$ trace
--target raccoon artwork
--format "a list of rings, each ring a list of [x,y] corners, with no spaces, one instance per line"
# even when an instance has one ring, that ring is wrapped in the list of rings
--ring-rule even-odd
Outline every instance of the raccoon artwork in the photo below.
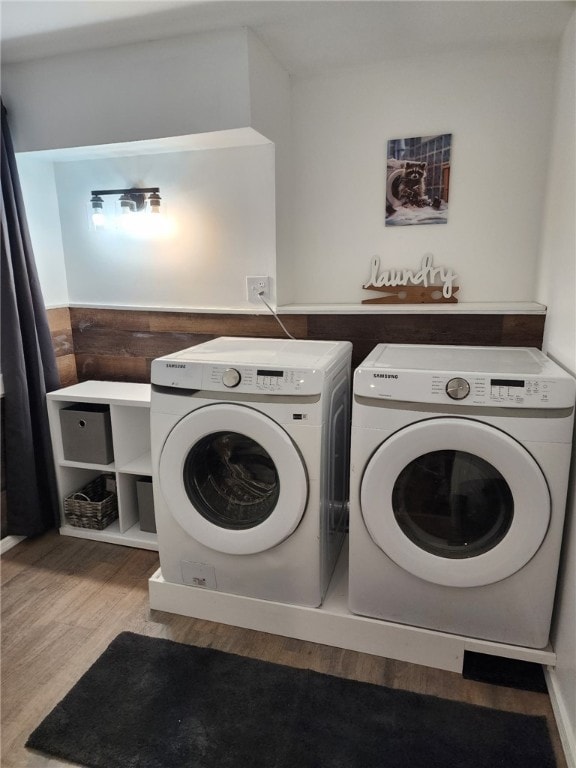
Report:
[[[425,181],[426,173],[426,162],[400,161],[389,158],[387,165],[389,173],[392,177],[391,182],[391,197],[394,202],[399,202],[403,205],[410,205],[421,207],[431,205],[431,201],[426,195]],[[387,211],[390,215],[396,210],[387,197]],[[390,170],[397,172],[390,174]]]
[[[386,226],[404,226],[414,224],[430,224],[447,223],[451,144],[452,134],[444,134],[403,139],[396,139],[388,141],[386,180]]]

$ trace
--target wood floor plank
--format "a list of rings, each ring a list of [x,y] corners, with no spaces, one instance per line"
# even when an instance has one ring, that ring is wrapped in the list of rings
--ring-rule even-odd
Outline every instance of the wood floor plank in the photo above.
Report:
[[[557,768],[566,768],[548,696],[463,680],[462,675],[308,642],[150,610],[148,600],[148,579],[158,567],[158,553],[51,534],[23,542],[2,556],[2,738],[0,763],[3,768],[61,768],[72,765],[46,758],[24,748],[25,739],[122,630],[207,647],[287,665],[494,708],[546,717],[557,756]]]

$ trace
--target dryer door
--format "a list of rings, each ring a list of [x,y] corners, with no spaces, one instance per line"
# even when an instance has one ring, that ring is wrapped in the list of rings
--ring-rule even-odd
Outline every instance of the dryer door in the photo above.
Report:
[[[159,485],[169,510],[184,530],[199,542],[217,551],[232,554],[251,554],[269,549],[287,538],[297,527],[305,511],[308,493],[308,483],[304,463],[293,441],[280,426],[261,412],[246,406],[221,403],[202,407],[183,418],[170,432],[162,449],[159,465]]]
[[[505,579],[523,567],[539,549],[548,529],[551,509],[549,490],[541,469],[525,448],[506,433],[483,423],[463,418],[434,418],[413,424],[393,434],[375,451],[366,467],[361,486],[361,506],[363,518],[373,541],[400,567],[429,582],[449,586],[467,587],[485,585]]]

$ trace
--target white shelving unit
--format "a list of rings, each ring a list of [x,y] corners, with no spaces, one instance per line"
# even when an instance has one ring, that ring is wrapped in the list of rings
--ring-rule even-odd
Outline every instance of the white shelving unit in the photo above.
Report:
[[[150,448],[150,385],[119,382],[88,381],[48,393],[47,403],[60,503],[61,524],[60,534],[153,550],[158,550],[156,534],[140,530],[136,490],[136,480],[140,477],[152,477],[152,470]],[[114,461],[105,465],[71,461],[64,458],[62,435],[59,410],[74,404],[82,405],[86,403],[108,405],[110,409]],[[114,473],[116,478],[119,518],[102,531],[75,527],[67,524],[64,516],[63,499],[103,472]]]

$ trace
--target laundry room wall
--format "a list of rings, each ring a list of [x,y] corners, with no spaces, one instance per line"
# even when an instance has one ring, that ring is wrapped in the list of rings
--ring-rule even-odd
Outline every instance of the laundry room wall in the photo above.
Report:
[[[554,127],[546,208],[544,218],[541,265],[537,298],[549,306],[544,341],[544,350],[576,377],[576,221],[574,214],[576,207],[576,183],[573,170],[576,166],[576,140],[574,130],[574,117],[576,113],[576,11],[563,36],[555,97]],[[570,768],[576,767],[576,439],[575,435],[563,552],[559,581],[552,641],[557,654],[557,666],[549,673],[551,695],[567,755],[573,756]]]
[[[285,253],[289,236],[290,124],[289,77],[250,29],[241,29],[52,57],[7,65],[3,72],[3,90],[18,158],[30,168],[52,160],[59,183],[50,194],[60,196],[61,217],[53,216],[49,226],[61,226],[70,284],[69,301],[103,305],[225,309],[247,307],[245,277],[251,274],[271,276],[271,299],[276,297],[276,249]],[[85,228],[85,205],[87,190],[106,187],[105,178],[116,180],[116,188],[138,183],[161,187],[174,231],[163,243],[142,240],[137,244],[119,236],[92,238]],[[31,172],[23,184],[36,256],[49,280],[51,256],[42,243],[47,222],[37,204]],[[170,161],[163,143],[174,138],[198,151]],[[71,161],[71,147],[88,158],[91,150],[99,150],[100,171]],[[240,136],[236,145],[230,136],[250,132],[261,139]],[[142,257],[161,247],[161,258]],[[47,305],[53,304],[53,292],[48,285]],[[141,257],[134,261],[128,255],[138,249]],[[75,174],[77,187],[66,182]],[[152,171],[157,180],[144,182]],[[219,147],[222,151],[209,153],[209,147]]]
[[[370,258],[379,254],[382,267],[417,268],[424,253],[434,253],[435,263],[453,267],[459,275],[461,302],[534,301],[546,173],[552,129],[552,103],[557,53],[544,45],[527,50],[501,49],[457,51],[427,58],[411,50],[405,57],[377,65],[293,81],[293,102],[295,189],[293,269],[299,278],[291,300],[301,303],[357,302],[368,296],[361,286],[370,276]],[[401,227],[384,227],[387,140],[452,132],[453,138],[448,224]],[[281,301],[287,300],[279,286]]]
[[[21,184],[25,197],[25,204],[30,234],[33,243],[34,253],[45,304],[49,307],[68,306],[69,298],[59,205],[56,187],[53,163],[47,160],[32,159],[29,155],[19,155],[17,164]]]
[[[222,309],[247,305],[245,294],[245,275],[274,275],[276,254],[274,146],[269,142],[260,145],[54,163],[70,304],[194,309],[214,307]],[[127,188],[132,186],[159,187],[167,232],[151,236],[115,229],[96,231],[90,226],[89,206],[90,190]],[[104,197],[104,210],[113,210],[117,197]]]
[[[368,279],[370,258],[379,254],[383,267],[417,268],[425,252],[433,252],[437,264],[449,265],[459,273],[460,302],[510,302],[535,300],[538,251],[552,123],[551,107],[557,52],[548,46],[536,45],[529,50],[468,50],[425,59],[412,50],[405,59],[308,78],[292,78],[291,93],[279,67],[267,66],[273,58],[247,29],[155,43],[149,46],[129,46],[8,65],[2,75],[17,150],[86,145],[171,135],[268,121],[276,114],[276,141],[282,141],[282,162],[277,164],[276,185],[283,182],[276,219],[283,224],[276,271],[278,304],[357,303],[367,296],[360,286]],[[386,141],[391,138],[451,131],[453,139],[449,224],[392,228],[384,226]],[[175,280],[173,296],[162,287],[153,305],[180,306],[180,284]],[[282,94],[280,110],[277,98],[264,120],[261,114],[269,93]],[[234,306],[243,306],[244,284],[238,283]],[[219,305],[218,293],[204,297],[203,305]],[[201,66],[204,77],[181,78]],[[289,246],[289,219],[293,215],[292,242]],[[206,72],[215,73],[208,89]],[[294,188],[290,190],[290,170],[294,175]],[[293,126],[292,147],[287,125]],[[119,81],[118,88],[102,84]],[[108,304],[104,293],[98,301]]]
[[[54,165],[51,161],[34,158],[28,155],[19,155],[17,159],[20,182],[24,192],[28,227],[33,245],[36,266],[45,305],[50,308],[48,312],[48,319],[61,385],[66,386],[77,382],[77,372],[73,344],[73,337],[69,309],[69,296],[64,249],[60,221],[60,212],[55,180]]]

